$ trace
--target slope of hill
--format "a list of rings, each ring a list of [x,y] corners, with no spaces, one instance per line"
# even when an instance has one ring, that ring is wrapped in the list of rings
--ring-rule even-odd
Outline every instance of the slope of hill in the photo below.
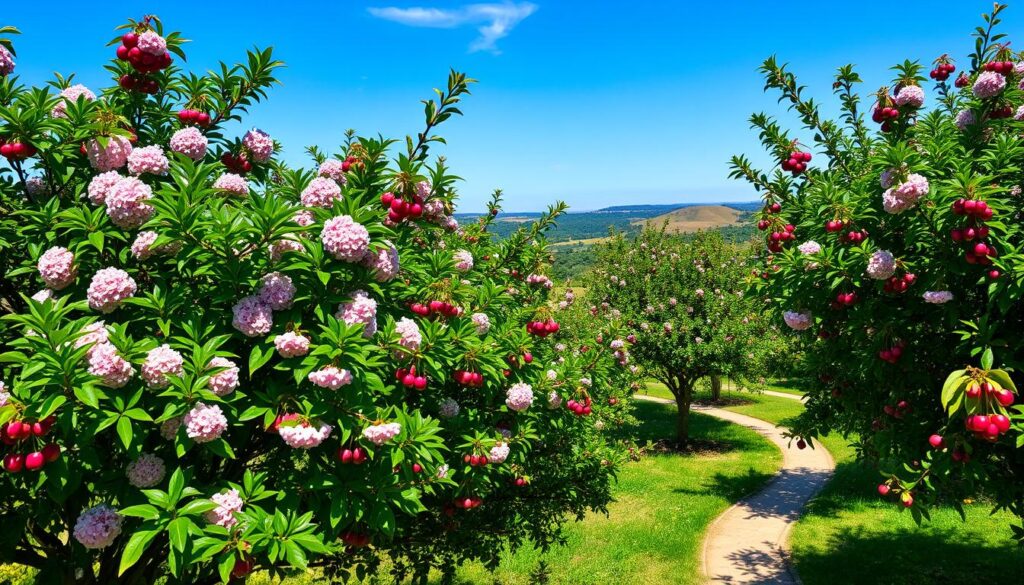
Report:
[[[633,223],[659,227],[667,223],[667,231],[675,233],[688,233],[702,230],[741,225],[744,213],[736,209],[722,205],[700,205],[680,208],[652,218],[641,220],[637,220]]]

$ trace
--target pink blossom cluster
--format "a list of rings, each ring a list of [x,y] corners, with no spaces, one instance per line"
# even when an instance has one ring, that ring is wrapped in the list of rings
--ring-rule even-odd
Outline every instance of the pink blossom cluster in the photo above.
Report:
[[[444,418],[453,418],[459,415],[460,409],[458,402],[451,398],[445,398],[439,405],[439,415]]]
[[[249,296],[243,298],[232,307],[233,315],[232,326],[250,338],[267,334],[271,329],[273,316],[271,308],[256,296]]]
[[[884,250],[876,250],[868,260],[866,272],[869,277],[876,280],[884,280],[890,278],[895,273],[896,265],[895,259],[891,252]]]
[[[1014,114],[1014,120],[1019,121],[1024,121],[1024,105],[1020,105],[1016,110]]]
[[[906,85],[899,89],[894,98],[895,103],[899,106],[907,106],[915,108],[919,108],[923,105],[925,97],[923,89],[917,85]]]
[[[159,484],[165,475],[166,471],[164,460],[153,454],[143,453],[135,460],[130,463],[126,469],[126,474],[131,485],[140,488],[151,488]]]
[[[515,411],[523,411],[527,409],[532,405],[534,399],[534,395],[531,385],[524,383],[518,383],[513,385],[507,390],[506,397],[506,405],[511,409]]]
[[[394,279],[397,275],[400,269],[398,250],[394,245],[387,243],[387,247],[381,249],[376,251],[369,250],[363,259],[363,265],[367,267],[373,274],[375,280],[379,282],[388,282]]]
[[[0,381],[0,407],[5,406],[8,402],[11,396],[11,395],[6,389],[4,382]]]
[[[460,250],[455,252],[453,256],[455,261],[455,266],[458,271],[463,272],[467,272],[473,268],[474,264],[474,260],[472,254],[466,250]]]
[[[117,348],[113,344],[104,341],[93,346],[88,352],[89,373],[100,378],[102,385],[112,388],[122,388],[134,375],[135,371],[132,364],[119,355]],[[105,329],[103,335],[104,339],[106,335]]]
[[[230,489],[226,491],[214,495],[210,498],[218,507],[206,512],[205,518],[210,523],[226,528],[230,528],[238,522],[234,514],[242,509],[244,504],[237,489]]]
[[[183,416],[179,416],[168,419],[162,423],[161,422],[160,431],[161,436],[166,440],[173,440],[183,423],[184,418]]]
[[[166,388],[169,384],[168,376],[180,376],[184,374],[182,354],[164,344],[149,351],[142,367],[142,376],[149,388],[156,389]]]
[[[87,291],[88,304],[93,309],[105,313],[111,313],[121,305],[122,301],[134,295],[137,289],[137,285],[127,272],[117,268],[109,267],[100,270],[94,275]]]
[[[813,318],[810,312],[785,311],[783,315],[785,323],[791,328],[798,331],[802,331],[810,328],[813,323]]]
[[[561,407],[563,400],[560,394],[556,391],[552,390],[548,396],[548,409],[557,409]]]
[[[415,320],[403,317],[395,323],[395,330],[399,337],[398,344],[410,351],[414,352],[419,349],[422,342],[422,336],[419,328]]]
[[[180,129],[173,134],[169,142],[170,150],[184,155],[195,161],[203,159],[207,153],[208,141],[199,129],[193,126],[189,126]]]
[[[283,239],[275,241],[269,245],[269,252],[272,263],[280,260],[285,253],[292,252],[300,253],[304,250],[302,243],[290,236],[290,234]]]
[[[73,253],[66,248],[58,246],[50,248],[39,257],[37,267],[41,278],[48,287],[54,290],[60,290],[73,283],[77,275],[77,268],[74,262],[75,258]]]
[[[42,177],[34,176],[25,180],[25,188],[29,195],[35,197],[49,194],[49,187]]]
[[[477,335],[486,335],[489,331],[491,324],[487,314],[480,312],[471,314],[471,320],[475,326]]]
[[[488,462],[492,464],[499,464],[505,462],[510,453],[510,446],[506,443],[502,442],[497,444],[489,450],[488,457]]]
[[[376,316],[377,310],[377,302],[362,290],[353,291],[350,302],[340,304],[335,316],[349,325],[360,324],[365,325],[364,334],[367,337],[371,337],[377,330]]]
[[[63,89],[60,94],[61,98],[51,111],[51,115],[55,118],[67,118],[67,107],[69,103],[76,103],[79,97],[83,97],[87,101],[95,101],[96,95],[83,84],[77,84]]]
[[[235,390],[239,385],[239,368],[234,362],[226,358],[217,356],[211,359],[208,365],[208,369],[219,368],[226,368],[210,376],[208,383],[209,389],[218,396],[224,396],[229,394]]]
[[[228,426],[227,419],[218,405],[208,405],[198,401],[193,408],[184,416],[183,423],[185,427],[187,436],[199,443],[203,443],[215,440],[221,436]]]
[[[331,218],[325,222],[320,237],[325,251],[338,260],[350,262],[359,262],[365,257],[370,241],[369,234],[366,228],[353,220],[351,216],[344,215]]]
[[[334,201],[342,199],[342,193],[338,183],[329,178],[323,177],[318,177],[313,179],[307,187],[302,192],[300,196],[301,203],[305,206],[312,207],[331,208]]]
[[[883,195],[883,204],[885,211],[891,214],[896,214],[912,208],[917,204],[918,200],[928,194],[930,188],[928,180],[920,174],[911,173],[904,182],[886,190]]]
[[[976,122],[976,118],[972,110],[968,109],[965,109],[958,112],[955,118],[955,125],[962,131],[966,130],[968,127],[973,126]]]
[[[329,159],[320,165],[318,171],[318,175],[332,180],[342,185],[346,184],[346,179],[342,161],[335,159]]]
[[[544,275],[538,274],[529,274],[526,280],[528,284],[537,284],[541,285],[546,288],[550,289],[553,285],[551,279]]]
[[[427,220],[437,222],[445,217],[444,213],[445,209],[444,205],[444,201],[438,198],[433,198],[423,204],[423,215]]]
[[[336,390],[352,382],[352,375],[347,369],[340,369],[334,366],[327,366],[318,370],[308,373],[308,380],[318,387]]]
[[[294,426],[282,426],[278,427],[278,433],[287,445],[293,448],[300,448],[307,449],[319,446],[325,439],[329,437],[332,431],[332,426],[322,423],[318,426],[312,426],[309,422],[303,421],[302,423]]]
[[[296,289],[290,277],[279,272],[272,272],[265,275],[262,279],[262,283],[257,295],[262,302],[275,311],[287,309],[291,307],[296,293]]]
[[[143,261],[155,254],[173,254],[181,249],[181,244],[176,242],[154,247],[153,244],[158,238],[158,234],[153,231],[141,231],[137,235],[131,246],[131,252],[136,259]]]
[[[292,216],[292,220],[297,224],[303,227],[309,226],[315,223],[315,216],[311,210],[304,209],[298,211]]]
[[[925,302],[932,304],[943,304],[953,300],[954,296],[952,292],[948,291],[927,291],[922,295]]]
[[[167,44],[164,38],[154,31],[148,30],[138,36],[137,45],[140,51],[155,56],[160,57],[167,52]]]
[[[975,97],[982,99],[995,97],[1002,93],[1006,86],[1006,79],[1003,74],[993,71],[985,71],[979,75],[973,85],[972,90]]]
[[[257,128],[253,128],[244,135],[242,141],[243,145],[250,153],[253,162],[262,163],[270,159],[273,153],[274,147],[273,139],[265,132]]]
[[[15,63],[13,56],[7,48],[1,45],[0,46],[0,77],[9,75],[15,70]]]
[[[401,424],[394,422],[389,423],[382,423],[369,426],[363,429],[362,434],[366,439],[378,446],[390,440],[400,434],[401,430]]]
[[[152,191],[150,187],[135,177],[126,177],[121,179],[106,191],[105,203],[107,207],[107,214],[115,225],[125,229],[136,229],[149,220],[156,210],[146,203],[152,196]]]
[[[249,190],[248,181],[240,175],[232,173],[224,173],[217,178],[213,184],[213,188],[219,190],[241,197],[247,197]]]
[[[102,139],[96,138],[89,140],[86,144],[86,154],[92,167],[98,171],[105,172],[124,167],[133,149],[131,142],[124,136],[110,136]]]
[[[288,331],[275,337],[274,344],[277,351],[281,357],[288,358],[305,356],[309,352],[310,344],[309,338],[293,331]]]
[[[73,532],[74,538],[85,547],[89,549],[101,549],[111,545],[121,532],[122,516],[111,506],[107,504],[100,504],[83,512],[77,520]]]
[[[97,205],[103,205],[106,203],[107,193],[124,177],[115,171],[108,171],[97,175],[91,180],[87,188],[87,193],[91,202]]]
[[[161,147],[157,145],[153,145],[135,149],[128,155],[127,163],[129,172],[134,175],[148,174],[159,175],[165,175],[169,169],[169,162]]]
[[[812,240],[810,240],[798,246],[798,250],[803,254],[806,255],[811,255],[816,254],[821,252],[821,248],[820,244]]]

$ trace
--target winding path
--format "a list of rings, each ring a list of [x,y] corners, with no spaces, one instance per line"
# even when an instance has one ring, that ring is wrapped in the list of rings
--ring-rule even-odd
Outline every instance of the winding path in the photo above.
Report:
[[[834,470],[835,464],[830,454],[819,444],[816,449],[797,449],[795,444],[790,448],[781,428],[762,420],[718,408],[694,405],[692,410],[753,429],[775,443],[782,450],[783,462],[780,472],[759,492],[740,500],[712,522],[705,537],[702,554],[703,570],[710,583],[781,585],[795,585],[801,583],[788,564],[787,542],[789,533],[807,502],[822,489]],[[802,396],[775,392],[765,392],[770,395],[800,401]],[[675,404],[667,400],[638,396],[646,399]]]

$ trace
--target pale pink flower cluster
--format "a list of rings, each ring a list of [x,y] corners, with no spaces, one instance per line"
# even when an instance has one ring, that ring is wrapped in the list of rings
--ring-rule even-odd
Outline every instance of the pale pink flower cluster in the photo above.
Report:
[[[283,310],[291,307],[296,293],[296,289],[290,277],[279,272],[272,272],[267,274],[263,277],[261,287],[257,294],[261,301],[273,310]]]
[[[206,404],[199,402],[184,416],[183,423],[185,427],[187,436],[199,443],[203,443],[215,440],[221,436],[228,426],[227,420],[219,406]]]
[[[112,505],[100,504],[83,512],[77,519],[73,532],[74,538],[88,549],[101,549],[111,545],[121,532],[122,517]]]
[[[422,342],[422,336],[419,328],[415,320],[403,317],[395,323],[395,330],[400,336],[398,343],[405,348],[413,352],[419,349]]]
[[[127,164],[130,173],[137,176],[143,174],[164,175],[169,171],[169,162],[161,147],[157,145],[150,146],[134,149],[128,156]]]
[[[208,365],[208,369],[217,368],[227,368],[209,377],[208,384],[209,388],[216,396],[224,396],[229,394],[235,390],[239,385],[239,374],[240,370],[234,362],[226,358],[217,356],[211,359]]]
[[[149,351],[142,367],[142,376],[149,388],[156,389],[166,388],[170,383],[166,376],[180,376],[184,374],[182,354],[165,344]]]
[[[439,415],[444,418],[453,418],[459,415],[460,409],[458,402],[451,398],[445,398],[439,405]]]
[[[498,443],[490,449],[488,456],[489,463],[494,464],[501,464],[506,460],[510,453],[510,446],[506,443]]]
[[[73,283],[77,275],[77,268],[74,263],[74,254],[64,247],[54,246],[41,255],[36,265],[41,278],[48,287],[54,290],[60,290]]]
[[[798,250],[803,254],[806,255],[811,255],[816,254],[821,252],[821,248],[820,244],[812,240],[810,240],[798,246]]]
[[[352,382],[352,375],[347,369],[340,369],[334,366],[327,366],[318,370],[308,373],[308,380],[318,387],[336,390]]]
[[[325,251],[332,255],[335,259],[350,262],[358,262],[363,259],[367,252],[370,241],[369,234],[366,228],[353,220],[351,216],[343,215],[326,220],[320,236]]]
[[[912,208],[917,204],[918,200],[928,194],[930,188],[928,180],[920,174],[913,173],[907,176],[907,180],[886,190],[883,195],[883,204],[885,211],[891,214],[896,214]]]
[[[225,528],[229,528],[233,526],[238,522],[234,515],[235,512],[240,512],[244,504],[237,489],[231,489],[221,493],[214,494],[210,499],[219,506],[207,512],[205,517],[208,522]]]
[[[320,423],[319,427],[315,427],[304,421],[301,424],[293,426],[279,426],[278,433],[287,445],[293,448],[300,448],[307,449],[319,446],[325,439],[329,437],[332,431],[332,426]]]
[[[170,150],[177,153],[183,154],[193,160],[198,161],[204,158],[207,152],[208,144],[208,140],[199,129],[193,126],[188,126],[177,131],[173,134],[169,142]]]
[[[791,328],[798,331],[802,331],[810,328],[813,323],[813,318],[810,312],[804,312],[786,311],[783,315],[785,323]]]
[[[972,110],[968,109],[965,109],[958,112],[955,118],[955,125],[962,131],[966,130],[968,127],[973,126],[976,122],[976,118]]]
[[[909,106],[917,109],[923,105],[925,97],[923,89],[917,85],[906,85],[901,88],[895,96],[894,100],[897,105],[902,106]]]
[[[13,56],[7,48],[1,45],[0,46],[0,77],[6,76],[12,73],[15,68],[15,63]]]
[[[12,394],[6,391],[6,387],[4,382],[0,381],[0,407],[5,406],[8,402]]]
[[[316,221],[312,211],[304,209],[296,212],[292,217],[293,221],[300,226],[305,227],[312,225]]]
[[[249,191],[249,187],[246,179],[238,174],[230,173],[224,173],[217,178],[213,185],[214,188],[237,196],[246,197]]]
[[[453,255],[456,269],[461,272],[467,272],[473,268],[474,264],[474,260],[472,254],[466,250],[459,250]]]
[[[360,324],[365,325],[364,334],[367,337],[371,337],[377,330],[376,316],[377,310],[377,302],[372,298],[364,290],[357,290],[352,293],[352,300],[346,303],[340,304],[335,316],[349,325]]]
[[[925,302],[932,304],[943,304],[953,300],[954,296],[952,292],[948,291],[927,291],[922,295]]]
[[[436,478],[443,479],[447,478],[450,467],[448,464],[443,464],[437,468],[436,474]]]
[[[443,218],[445,209],[444,206],[444,202],[438,198],[434,198],[424,203],[423,208],[423,214],[428,220],[435,221]]]
[[[388,243],[386,247],[377,251],[369,250],[363,259],[363,265],[367,267],[373,274],[375,280],[379,282],[387,282],[393,280],[397,275],[400,269],[398,250],[394,245]]]
[[[877,250],[870,257],[867,264],[866,272],[869,277],[876,280],[884,280],[889,278],[895,273],[896,265],[895,259],[891,252],[884,250]]]
[[[273,316],[271,308],[256,296],[249,296],[243,298],[232,307],[233,317],[232,324],[237,330],[250,337],[254,337],[267,334],[271,329]]]
[[[513,385],[507,390],[506,397],[506,405],[511,409],[515,411],[523,411],[527,409],[532,405],[534,399],[534,395],[531,385],[524,383],[518,383]]]
[[[289,331],[275,337],[274,344],[276,349],[281,357],[288,358],[305,356],[309,352],[310,340],[306,336]]]
[[[269,245],[269,253],[272,262],[278,262],[284,254],[290,252],[302,252],[304,248],[301,242],[295,239],[288,237],[274,242]]]
[[[95,345],[88,351],[89,373],[100,378],[103,385],[112,388],[121,388],[133,377],[135,372],[132,364],[120,356],[115,346],[107,341]]]
[[[178,417],[174,417],[163,422],[160,427],[160,435],[166,440],[173,440],[182,424],[184,419],[183,415]]]
[[[134,295],[137,289],[137,285],[127,272],[117,268],[109,267],[100,270],[94,275],[87,291],[88,304],[93,309],[105,313],[110,313],[117,309],[124,300]]]
[[[131,484],[136,487],[141,488],[151,488],[159,484],[162,480],[166,472],[165,463],[161,458],[153,454],[144,453],[126,467],[126,474]]]
[[[1006,86],[1006,78],[1000,73],[992,71],[985,71],[980,74],[973,85],[972,89],[974,96],[980,99],[984,99],[997,96],[1002,93]]]
[[[78,84],[68,87],[61,91],[60,95],[62,99],[52,108],[51,115],[55,118],[66,118],[67,107],[69,103],[76,103],[79,97],[84,97],[86,101],[95,101],[96,95],[84,85]]]
[[[319,176],[328,178],[340,184],[345,184],[346,179],[342,161],[335,159],[329,159],[319,166],[318,173]]]
[[[107,208],[107,214],[115,225],[125,229],[136,229],[149,220],[156,210],[146,203],[152,196],[152,191],[150,187],[135,177],[124,177],[107,190],[105,200]]]
[[[91,202],[97,205],[101,205],[105,204],[108,192],[124,177],[115,171],[108,171],[97,175],[90,181],[87,190],[88,196]]]
[[[38,196],[47,195],[49,192],[49,187],[41,176],[33,176],[25,180],[25,188],[30,196]]]
[[[432,191],[432,185],[427,181],[421,181],[416,184],[417,195],[425,200],[429,199]]]
[[[486,335],[489,331],[491,324],[488,315],[481,312],[471,314],[471,320],[474,324],[476,328],[476,333],[479,335]]]
[[[1014,119],[1018,121],[1024,121],[1024,105],[1020,105],[1016,110],[1014,115]]]
[[[137,235],[131,246],[131,251],[134,257],[140,261],[144,261],[154,254],[173,254],[180,250],[181,244],[176,242],[154,247],[153,244],[158,238],[158,234],[153,231],[141,231]]]
[[[335,200],[341,199],[342,195],[341,189],[335,181],[329,178],[322,177],[318,177],[313,179],[307,187],[302,192],[300,196],[301,203],[308,207],[312,207],[331,208]]]
[[[563,399],[557,391],[552,390],[548,396],[548,409],[556,409],[560,408],[563,402]]]
[[[105,172],[124,167],[133,148],[129,140],[122,136],[105,137],[106,146],[102,145],[100,139],[91,139],[86,144],[86,153],[92,167],[98,171]]]
[[[273,153],[274,143],[271,137],[265,132],[254,127],[246,133],[242,140],[243,145],[249,152],[253,162],[261,163],[269,160]]]
[[[372,425],[363,429],[362,434],[366,439],[378,446],[390,440],[400,434],[401,430],[401,424],[393,422],[391,423],[384,423]]]
[[[552,288],[553,284],[550,278],[544,275],[538,274],[529,274],[526,280],[528,284],[539,284],[548,289]]]
[[[159,57],[167,52],[167,45],[166,40],[154,31],[148,30],[139,35],[137,45],[140,51]]]

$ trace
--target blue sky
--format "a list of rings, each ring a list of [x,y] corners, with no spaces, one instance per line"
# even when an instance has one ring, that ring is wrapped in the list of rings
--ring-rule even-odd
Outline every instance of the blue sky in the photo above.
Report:
[[[785,112],[764,92],[756,67],[771,53],[790,64],[812,96],[831,104],[831,75],[839,64],[854,62],[864,79],[862,93],[869,94],[892,78],[888,68],[907,57],[929,62],[944,51],[962,60],[972,45],[969,35],[992,4],[989,0],[905,1],[880,11],[862,2],[623,2],[543,0],[484,3],[383,0],[379,2],[274,2],[214,3],[154,2],[50,3],[45,11],[30,2],[4,3],[3,24],[17,25],[18,72],[26,83],[43,83],[55,72],[78,74],[78,80],[94,88],[110,82],[101,67],[114,51],[104,46],[123,19],[153,12],[193,42],[186,46],[191,69],[203,70],[241,57],[247,47],[272,45],[287,65],[268,101],[252,109],[250,121],[286,144],[285,159],[304,164],[303,146],[314,144],[330,149],[340,143],[346,128],[398,137],[417,131],[422,122],[421,100],[444,82],[450,66],[479,79],[463,109],[466,114],[441,128],[450,145],[440,150],[463,179],[461,211],[480,211],[492,188],[504,188],[508,210],[537,210],[555,199],[564,199],[577,211],[617,204],[752,200],[756,196],[744,184],[726,178],[728,156],[737,152],[758,153],[758,144],[746,121],[751,111]],[[1024,21],[1024,7],[1010,6],[1001,29],[1013,33]]]

